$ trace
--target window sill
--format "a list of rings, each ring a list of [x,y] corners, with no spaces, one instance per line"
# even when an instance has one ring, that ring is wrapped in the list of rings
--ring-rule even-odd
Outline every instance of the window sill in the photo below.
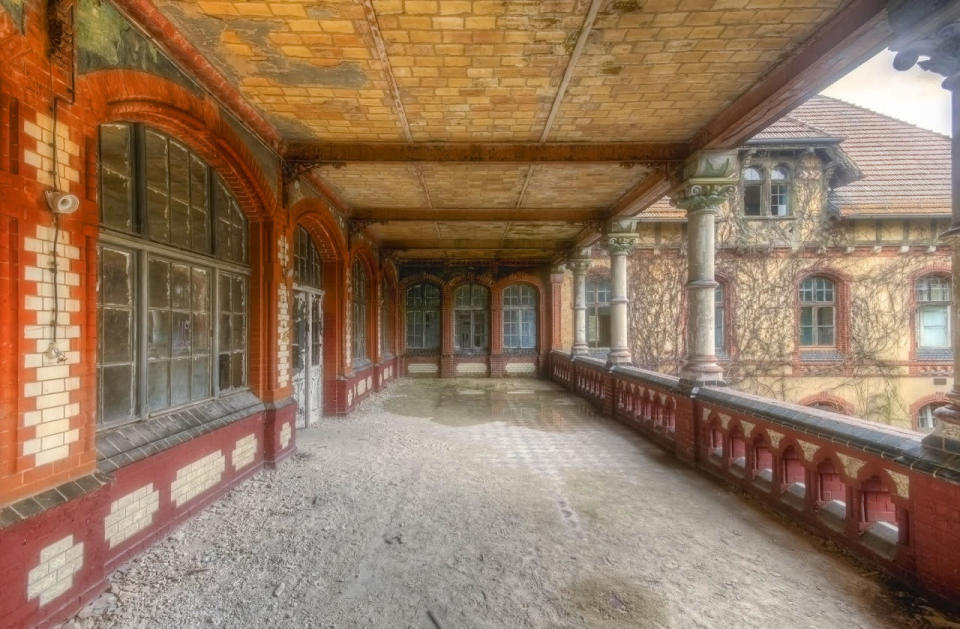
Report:
[[[265,409],[263,403],[248,390],[244,389],[224,394],[218,398],[168,411],[146,419],[117,426],[104,427],[96,436],[98,471],[108,473],[250,416]]]
[[[354,358],[352,363],[352,367],[355,372],[358,372],[370,368],[373,364],[368,358],[358,359]]]
[[[918,348],[916,352],[916,359],[923,361],[938,361],[949,362],[953,360],[953,350],[950,348]]]
[[[800,350],[799,357],[799,361],[807,363],[825,363],[842,362],[844,358],[843,354],[835,348],[824,347],[822,348],[805,348]]]

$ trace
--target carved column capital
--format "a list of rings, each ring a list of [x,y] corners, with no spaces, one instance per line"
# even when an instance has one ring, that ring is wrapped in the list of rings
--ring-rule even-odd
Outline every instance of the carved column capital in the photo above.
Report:
[[[890,0],[887,11],[889,23],[894,33],[894,42],[890,45],[891,49],[897,52],[893,64],[897,70],[905,71],[916,65],[925,70],[937,73],[945,77],[943,87],[952,90],[960,86],[960,20],[956,15],[944,17],[947,21],[931,26],[927,32],[915,33],[917,28],[926,28],[924,21],[929,19],[934,12],[947,4],[941,0]]]
[[[590,257],[575,257],[567,260],[565,266],[571,270],[574,275],[584,275],[590,268],[592,261]]]
[[[638,236],[635,230],[636,221],[633,219],[624,219],[611,222],[607,227],[604,234],[604,239],[608,253],[612,256],[619,255],[627,255],[635,249],[638,240]]]
[[[690,211],[714,209],[732,197],[736,192],[736,185],[739,178],[739,160],[737,151],[702,151],[690,157],[685,163],[681,179],[670,193],[671,202],[677,207]]]

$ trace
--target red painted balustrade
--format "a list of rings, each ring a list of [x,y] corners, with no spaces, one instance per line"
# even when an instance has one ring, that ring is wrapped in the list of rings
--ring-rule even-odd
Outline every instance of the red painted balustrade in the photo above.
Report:
[[[674,377],[629,367],[609,367],[593,357],[576,357],[554,352],[550,358],[549,374],[555,382],[591,401],[600,410],[648,438],[686,462],[751,495],[806,528],[829,539],[907,585],[925,591],[950,606],[960,607],[960,463],[960,455],[923,447],[919,434],[837,414],[746,394],[724,387],[691,387]]]

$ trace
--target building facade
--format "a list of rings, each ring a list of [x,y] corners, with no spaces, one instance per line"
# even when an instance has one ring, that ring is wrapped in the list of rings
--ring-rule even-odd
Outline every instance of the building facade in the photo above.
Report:
[[[932,410],[944,404],[952,375],[950,250],[938,238],[950,226],[949,138],[834,99],[818,95],[752,139],[740,151],[742,169],[736,194],[717,212],[715,343],[728,385],[744,391],[921,431],[933,429]],[[686,265],[686,214],[663,201],[638,217],[639,243],[630,260],[630,338],[635,364],[656,371],[678,374],[685,355],[685,274],[676,271]],[[587,275],[588,341],[595,349],[609,345],[609,269],[605,253],[599,250]]]

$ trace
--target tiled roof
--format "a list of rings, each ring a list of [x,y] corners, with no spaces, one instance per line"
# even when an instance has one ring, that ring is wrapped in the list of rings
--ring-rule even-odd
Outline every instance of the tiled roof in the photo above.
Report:
[[[841,140],[839,147],[861,172],[862,178],[837,188],[831,194],[830,205],[843,216],[949,215],[951,202],[950,167],[951,162],[950,141],[948,137],[834,98],[815,96],[789,114],[755,136],[751,141],[762,142],[822,139],[827,144]],[[671,206],[665,197],[651,206],[639,216],[647,220],[684,220],[685,212]]]
[[[788,115],[775,122],[752,138],[749,143],[760,141],[801,140],[823,140],[827,142],[838,139],[826,132],[802,121],[792,116]]]
[[[949,138],[945,136],[834,98],[816,95],[789,115],[832,135],[844,138],[840,147],[862,172],[863,178],[834,190],[832,202],[843,215],[870,214],[949,214],[951,201],[950,169],[951,159]]]

